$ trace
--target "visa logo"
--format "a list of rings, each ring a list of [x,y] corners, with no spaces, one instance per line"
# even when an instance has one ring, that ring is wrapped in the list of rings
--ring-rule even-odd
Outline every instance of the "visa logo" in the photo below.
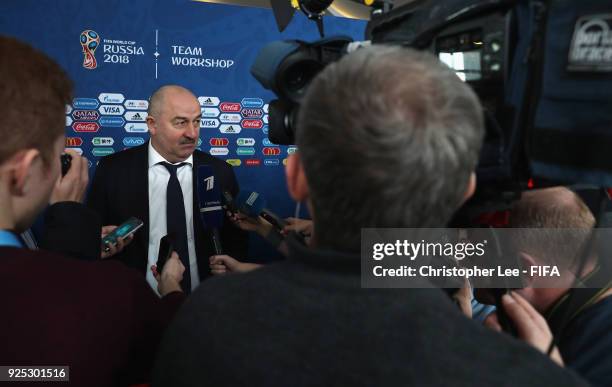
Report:
[[[216,128],[218,127],[220,123],[218,119],[203,119],[202,121],[201,119],[201,123],[200,127],[203,128]]]
[[[107,115],[123,115],[125,111],[124,107],[120,105],[102,105],[99,110],[102,114]]]

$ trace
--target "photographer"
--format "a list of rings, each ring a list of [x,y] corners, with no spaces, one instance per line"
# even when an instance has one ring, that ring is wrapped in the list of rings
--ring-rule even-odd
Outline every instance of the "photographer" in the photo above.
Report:
[[[154,386],[273,385],[311,386],[484,385],[559,386],[584,385],[574,374],[561,368],[529,346],[491,332],[464,317],[445,293],[421,278],[423,289],[365,289],[361,287],[361,228],[444,227],[461,204],[472,195],[475,187],[474,171],[484,134],[482,109],[475,94],[432,55],[400,47],[374,46],[353,52],[322,70],[309,86],[299,112],[296,140],[299,152],[289,156],[286,168],[288,189],[293,200],[307,202],[314,221],[314,235],[308,248],[289,238],[289,259],[246,274],[207,282],[200,287],[173,321],[164,339],[154,373]]]
[[[567,295],[576,277],[586,278],[598,267],[596,254],[590,255],[583,273],[577,273],[581,248],[588,239],[595,223],[593,215],[578,195],[563,186],[525,192],[512,209],[509,226],[517,229],[513,239],[515,249],[519,252],[522,267],[529,273],[532,266],[554,265],[560,269],[560,277],[528,276],[526,287],[515,291],[512,296],[505,296],[504,306],[517,327],[521,338],[545,353],[552,338],[548,325],[556,311],[566,302]],[[559,349],[552,352],[553,359],[573,369],[596,386],[612,386],[612,289],[603,287],[587,304],[582,306],[558,339]],[[487,318],[486,324],[500,331],[496,315]]]

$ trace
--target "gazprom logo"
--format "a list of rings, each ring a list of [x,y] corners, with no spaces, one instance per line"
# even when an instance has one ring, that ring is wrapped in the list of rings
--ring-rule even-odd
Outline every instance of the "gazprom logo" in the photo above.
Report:
[[[124,102],[125,98],[123,94],[117,93],[100,93],[98,97],[98,100],[106,104],[116,104],[114,103],[120,104]]]
[[[264,102],[261,98],[243,98],[241,102],[242,107],[247,108],[263,108]]]
[[[99,103],[96,99],[90,98],[75,98],[73,101],[73,105],[75,109],[97,109],[99,105]]]
[[[145,139],[141,137],[125,137],[123,140],[123,145],[127,147],[132,147],[142,145],[145,143]]]
[[[124,128],[126,132],[132,132],[143,133],[148,131],[148,127],[146,123],[135,122],[131,122],[127,124],[126,124]]]

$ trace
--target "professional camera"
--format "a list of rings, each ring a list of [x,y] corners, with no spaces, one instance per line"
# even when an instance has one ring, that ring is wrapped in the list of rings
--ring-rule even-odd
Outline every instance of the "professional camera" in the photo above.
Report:
[[[584,183],[612,187],[612,92],[612,3],[593,0],[575,2],[544,0],[418,0],[387,12],[373,14],[366,28],[366,38],[373,44],[397,44],[431,52],[456,71],[457,75],[474,89],[484,105],[487,131],[477,171],[479,188],[474,201],[480,203],[510,201],[533,181],[547,183]],[[351,50],[350,38],[341,37],[324,39],[313,43],[295,41],[275,42],[263,48],[250,72],[265,87],[275,92],[279,99],[270,103],[269,139],[278,144],[294,143],[295,119],[300,101],[311,79],[325,66]]]

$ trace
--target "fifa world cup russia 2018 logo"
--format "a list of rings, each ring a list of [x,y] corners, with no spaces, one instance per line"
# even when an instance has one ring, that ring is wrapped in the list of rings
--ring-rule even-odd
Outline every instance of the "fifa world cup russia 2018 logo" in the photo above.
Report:
[[[100,41],[100,37],[95,31],[91,30],[84,30],[80,35],[80,42],[82,47],[83,55],[84,53],[83,67],[87,69],[93,69],[97,68],[97,62],[94,55],[95,51],[99,45]]]

